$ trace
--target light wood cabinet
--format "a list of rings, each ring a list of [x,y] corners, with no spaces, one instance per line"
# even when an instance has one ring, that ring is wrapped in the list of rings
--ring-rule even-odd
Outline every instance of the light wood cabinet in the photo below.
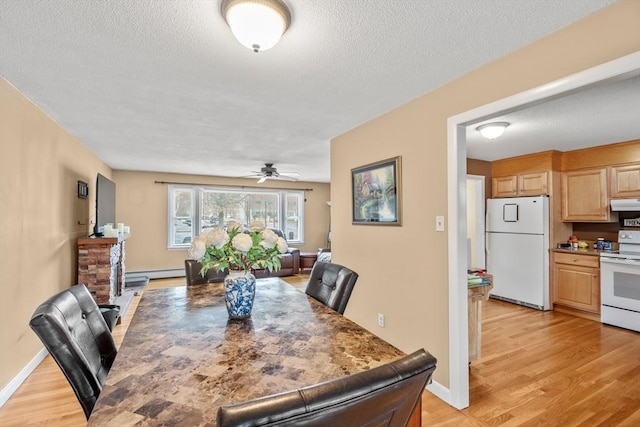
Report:
[[[517,196],[517,182],[518,184],[517,176],[513,175],[513,176],[500,177],[492,179],[492,196],[496,198],[501,197],[513,197]]]
[[[492,178],[492,197],[498,197],[534,196],[549,194],[548,183],[548,172],[535,172]]]
[[[518,192],[520,196],[529,196],[546,195],[549,193],[548,188],[548,172],[533,172],[535,173],[518,174]]]
[[[609,204],[607,173],[607,168],[595,168],[593,169],[588,169],[564,172],[562,174],[562,221],[579,222],[609,222],[611,219]]]
[[[598,256],[566,253],[554,253],[553,284],[553,303],[559,305],[598,314],[600,313],[600,279],[599,260]]]
[[[610,176],[610,198],[631,198],[640,197],[640,164],[635,164],[633,165],[615,166],[611,167]]]

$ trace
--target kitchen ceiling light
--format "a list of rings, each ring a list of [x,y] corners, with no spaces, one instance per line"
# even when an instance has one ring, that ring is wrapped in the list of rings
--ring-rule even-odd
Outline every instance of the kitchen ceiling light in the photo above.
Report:
[[[492,140],[497,138],[503,134],[510,123],[504,122],[492,122],[494,123],[489,123],[481,125],[476,128],[482,135],[484,137]]]
[[[289,26],[291,18],[289,10],[281,0],[223,0],[221,7],[222,13],[233,34],[240,43],[255,52],[263,51],[271,48],[276,44]]]

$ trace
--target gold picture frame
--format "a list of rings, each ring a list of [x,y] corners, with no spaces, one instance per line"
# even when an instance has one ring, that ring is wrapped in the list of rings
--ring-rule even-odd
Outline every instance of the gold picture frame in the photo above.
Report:
[[[352,223],[370,225],[390,225],[401,226],[401,156],[391,158],[355,168],[351,170],[352,182]]]

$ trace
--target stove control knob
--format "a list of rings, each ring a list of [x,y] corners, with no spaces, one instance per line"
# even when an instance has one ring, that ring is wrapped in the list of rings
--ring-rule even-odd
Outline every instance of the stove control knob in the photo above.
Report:
[[[620,239],[624,239],[631,238],[631,235],[627,234],[621,234],[620,237]]]

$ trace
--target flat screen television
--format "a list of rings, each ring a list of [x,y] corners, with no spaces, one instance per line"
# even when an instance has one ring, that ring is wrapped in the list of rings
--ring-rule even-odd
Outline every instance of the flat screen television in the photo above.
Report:
[[[95,236],[100,237],[103,235],[104,225],[111,223],[115,228],[116,224],[115,208],[116,210],[116,188],[115,183],[98,173],[96,184],[96,218],[93,232]]]

